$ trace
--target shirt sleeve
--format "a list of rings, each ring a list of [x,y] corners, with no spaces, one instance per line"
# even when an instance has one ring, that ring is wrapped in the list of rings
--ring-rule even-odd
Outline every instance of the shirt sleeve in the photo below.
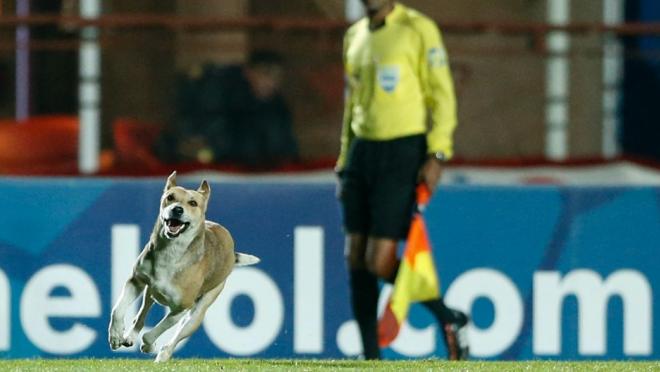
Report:
[[[418,23],[419,30],[422,38],[422,56],[420,56],[420,76],[426,104],[431,116],[431,126],[427,134],[427,147],[429,153],[443,152],[447,158],[453,157],[453,134],[457,124],[456,98],[447,53],[439,29],[433,21],[425,19]]]
[[[351,128],[351,120],[353,107],[352,100],[352,91],[351,84],[349,80],[348,71],[346,70],[347,58],[347,51],[351,38],[351,31],[349,30],[344,37],[343,46],[343,60],[345,76],[344,79],[344,108],[342,122],[342,127],[340,145],[340,152],[336,163],[335,170],[340,171],[344,168],[350,144],[354,137],[354,134]]]

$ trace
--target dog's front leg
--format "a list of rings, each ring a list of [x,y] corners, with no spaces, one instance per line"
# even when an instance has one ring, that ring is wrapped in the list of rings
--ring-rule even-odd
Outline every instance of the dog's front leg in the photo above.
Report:
[[[163,333],[168,329],[175,325],[185,315],[188,310],[186,309],[178,309],[175,311],[171,311],[152,329],[144,334],[143,333],[142,340],[141,351],[147,353],[153,352],[153,345],[156,340]]]
[[[140,332],[143,329],[146,317],[150,309],[154,302],[154,300],[149,289],[148,285],[143,296],[142,304],[138,313],[134,319],[132,324],[132,328],[126,333],[124,337],[126,341],[125,344],[127,346],[132,346]]]
[[[125,284],[119,298],[112,311],[108,332],[108,338],[111,349],[115,350],[122,346],[130,346],[124,336],[125,325],[124,324],[124,319],[128,308],[137,298],[144,288],[144,284],[134,278],[130,278]]]
[[[181,321],[180,325],[172,339],[168,343],[162,347],[157,356],[155,362],[163,362],[169,360],[179,342],[188,337],[196,330],[197,330],[203,320],[207,310],[218,296],[224,287],[224,282],[208,292],[198,299],[190,310],[185,318]]]

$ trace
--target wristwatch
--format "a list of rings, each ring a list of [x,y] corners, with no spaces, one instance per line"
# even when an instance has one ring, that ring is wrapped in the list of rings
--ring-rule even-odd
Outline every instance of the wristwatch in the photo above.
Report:
[[[429,158],[430,157],[440,162],[440,163],[444,163],[448,161],[448,158],[444,152],[440,151],[438,152],[437,152],[429,154]]]

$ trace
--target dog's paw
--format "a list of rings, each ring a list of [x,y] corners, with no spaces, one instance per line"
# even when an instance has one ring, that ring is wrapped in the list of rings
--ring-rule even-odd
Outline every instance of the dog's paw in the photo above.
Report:
[[[123,337],[124,341],[121,346],[129,347],[133,346],[135,343],[138,334],[137,333],[133,328],[132,330],[126,333],[125,333]]]
[[[149,354],[154,352],[154,345],[152,344],[144,343],[144,341],[140,347],[141,352]]]
[[[122,334],[111,334],[109,337],[109,344],[112,350],[116,350],[120,348],[122,346],[128,346],[124,344],[126,343],[126,340],[120,335]]]
[[[112,322],[109,328],[108,333],[108,341],[111,349],[116,350],[122,346],[125,342],[125,338],[123,337],[124,329],[114,322]]]
[[[172,351],[167,347],[163,347],[159,352],[155,360],[155,362],[159,363],[161,362],[165,362],[171,359],[172,353]]]

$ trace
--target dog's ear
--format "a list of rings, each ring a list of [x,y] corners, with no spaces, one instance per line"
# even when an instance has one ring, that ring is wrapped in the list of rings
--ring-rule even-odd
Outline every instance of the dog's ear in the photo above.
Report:
[[[205,180],[203,180],[200,185],[197,191],[201,193],[207,199],[209,198],[211,190],[210,187],[209,183]]]
[[[165,190],[167,190],[171,188],[176,186],[176,171],[173,171],[169,177],[167,179],[165,187]]]

